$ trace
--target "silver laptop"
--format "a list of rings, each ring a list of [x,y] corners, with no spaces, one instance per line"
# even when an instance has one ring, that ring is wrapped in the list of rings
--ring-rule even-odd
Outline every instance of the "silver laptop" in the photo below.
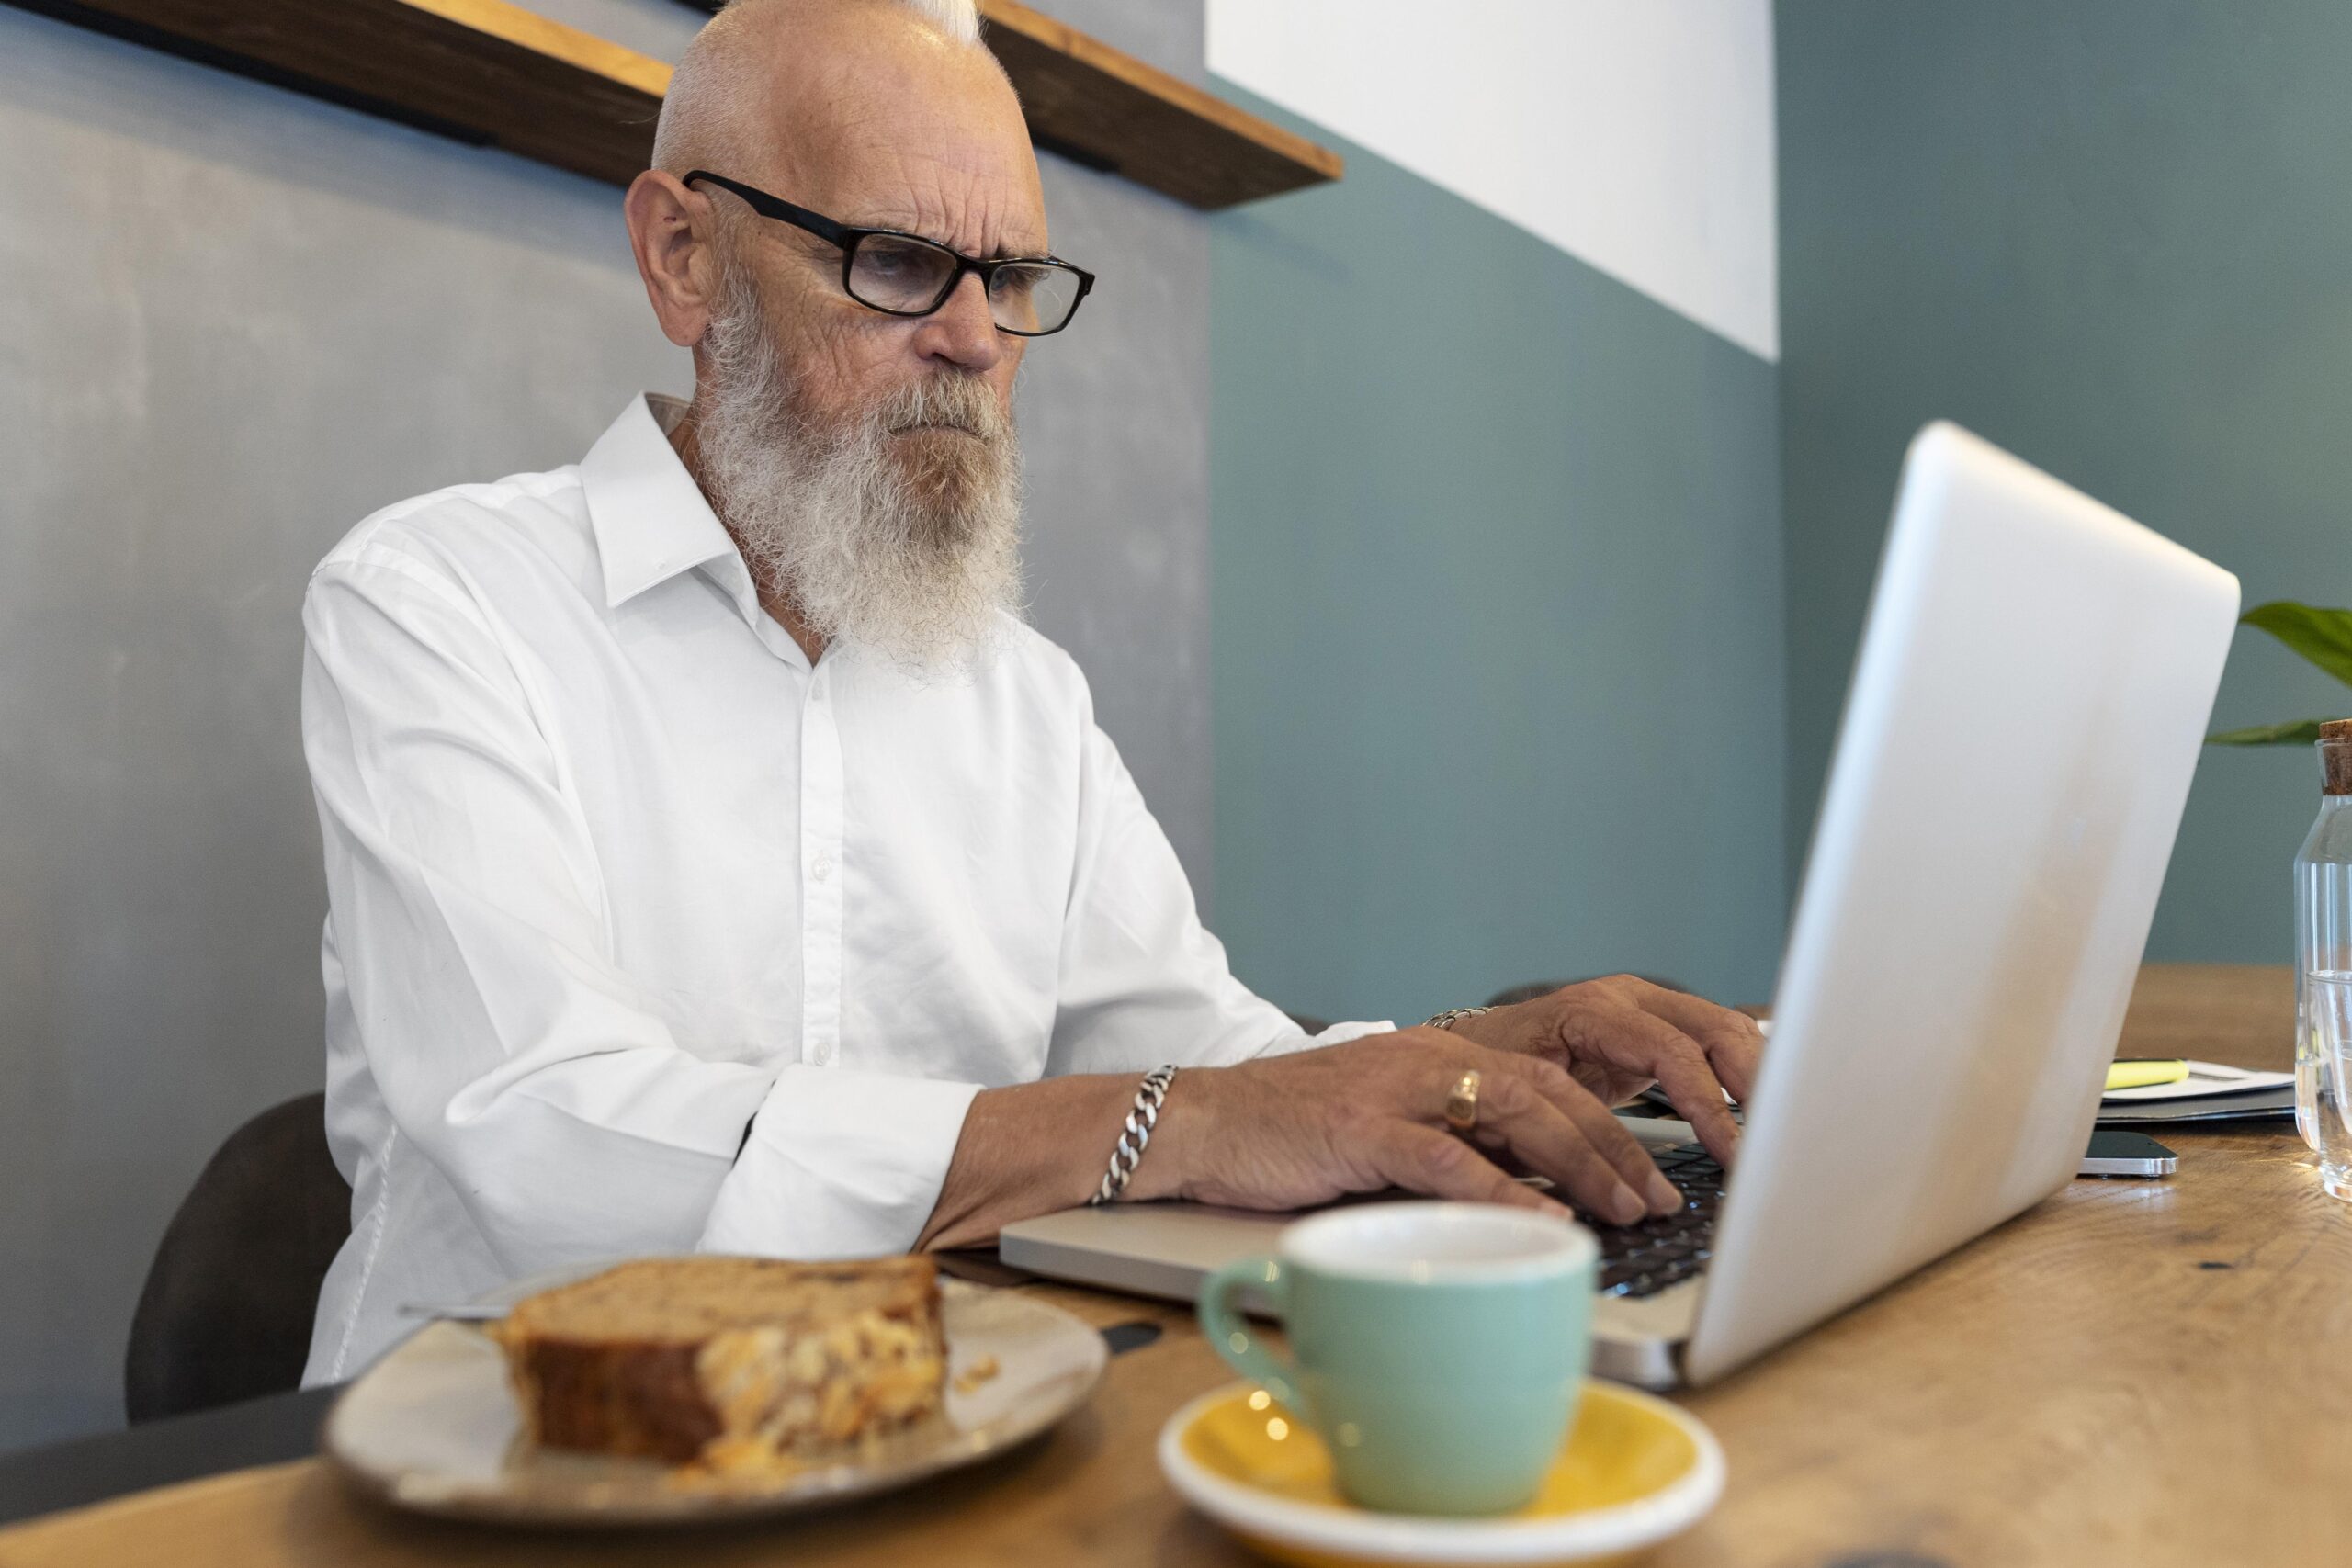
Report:
[[[1605,1268],[1596,1317],[1596,1371],[1653,1387],[1714,1379],[2036,1203],[2067,1181],[2086,1148],[2238,612],[2238,584],[2231,575],[1953,425],[1936,423],[1911,446],[1775,998],[1775,1019],[1732,1180],[1685,1148],[1661,1160],[1690,1197],[1678,1218],[1601,1234]],[[1150,1294],[1189,1298],[1210,1269],[1265,1250],[1286,1217],[1170,1203],[1073,1210],[1007,1227],[1001,1256],[1033,1272]],[[1679,1122],[1648,1136],[1667,1145],[1689,1136]]]

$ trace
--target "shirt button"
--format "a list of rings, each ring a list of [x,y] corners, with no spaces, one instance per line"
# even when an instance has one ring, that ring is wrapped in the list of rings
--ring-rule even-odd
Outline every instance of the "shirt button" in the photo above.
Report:
[[[833,870],[833,863],[828,858],[820,857],[814,862],[810,869],[813,879],[820,883],[829,881]]]

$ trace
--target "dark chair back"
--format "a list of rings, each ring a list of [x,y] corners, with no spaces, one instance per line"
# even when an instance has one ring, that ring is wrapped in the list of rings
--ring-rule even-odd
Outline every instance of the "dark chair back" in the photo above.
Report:
[[[164,1233],[138,1303],[125,1362],[126,1410],[133,1423],[296,1389],[306,1360],[319,1293],[327,1269],[349,1232],[350,1190],[330,1156],[323,1126],[324,1095],[311,1092],[262,1112],[234,1131],[207,1165]]]

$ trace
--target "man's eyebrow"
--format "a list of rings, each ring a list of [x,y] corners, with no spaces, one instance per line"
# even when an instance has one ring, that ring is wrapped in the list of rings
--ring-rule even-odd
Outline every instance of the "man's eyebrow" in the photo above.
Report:
[[[967,254],[950,242],[900,219],[886,217],[867,220],[843,220],[846,227],[882,230],[910,235],[955,251],[959,254]],[[1000,243],[989,252],[974,259],[992,261],[1043,258],[1050,253],[1045,248],[1021,249]]]

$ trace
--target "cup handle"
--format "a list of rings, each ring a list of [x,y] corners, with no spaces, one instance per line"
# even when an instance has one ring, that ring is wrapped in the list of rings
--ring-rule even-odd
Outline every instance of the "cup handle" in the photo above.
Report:
[[[1234,1293],[1246,1287],[1257,1287],[1281,1307],[1286,1281],[1279,1259],[1261,1257],[1241,1259],[1218,1269],[1202,1284],[1197,1309],[1205,1337],[1220,1356],[1237,1371],[1265,1387],[1273,1399],[1295,1412],[1304,1414],[1291,1363],[1264,1348],[1231,1303]]]

